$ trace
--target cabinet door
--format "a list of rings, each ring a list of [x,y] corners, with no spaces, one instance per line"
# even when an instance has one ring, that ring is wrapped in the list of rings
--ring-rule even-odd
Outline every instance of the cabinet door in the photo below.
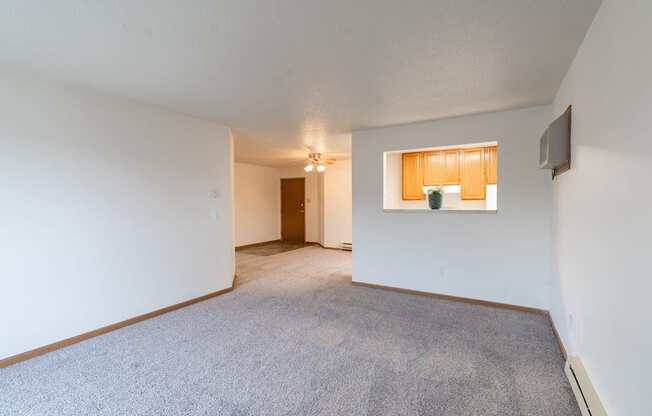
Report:
[[[460,183],[459,153],[459,150],[448,150],[443,152],[443,161],[445,174],[444,179],[442,183],[445,185],[456,185]]]
[[[423,155],[423,185],[430,186],[441,185],[444,183],[445,173],[443,158],[443,152],[439,151],[435,151],[433,152],[425,152]]]
[[[497,184],[497,147],[489,147],[484,149],[484,161],[485,165],[486,175],[487,184]]]
[[[423,182],[422,165],[422,153],[404,153],[402,156],[402,196],[404,200],[420,200],[424,198],[424,195],[422,191]]]
[[[460,152],[461,162],[460,176],[461,178],[461,198],[464,200],[485,200],[486,186],[483,151],[482,147],[473,149],[464,149]]]

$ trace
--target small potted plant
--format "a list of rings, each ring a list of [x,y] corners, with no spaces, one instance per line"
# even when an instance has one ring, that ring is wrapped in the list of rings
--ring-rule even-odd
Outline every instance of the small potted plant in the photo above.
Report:
[[[429,207],[432,209],[440,209],[442,205],[443,193],[443,187],[439,186],[438,187],[432,188],[427,191]]]

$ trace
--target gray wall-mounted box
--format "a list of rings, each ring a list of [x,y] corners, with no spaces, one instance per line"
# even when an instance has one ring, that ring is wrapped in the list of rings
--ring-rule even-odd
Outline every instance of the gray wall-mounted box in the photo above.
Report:
[[[542,169],[555,169],[559,167],[570,163],[571,108],[569,107],[563,114],[551,123],[544,133],[540,140],[540,150],[539,167]]]

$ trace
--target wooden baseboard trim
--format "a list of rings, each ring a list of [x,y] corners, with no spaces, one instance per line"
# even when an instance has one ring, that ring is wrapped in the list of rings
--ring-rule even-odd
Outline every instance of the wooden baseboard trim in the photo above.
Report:
[[[551,328],[556,340],[561,354],[564,359],[564,361],[568,361],[568,357],[567,352],[562,341],[558,331],[550,314],[551,313],[547,313],[547,314]]]
[[[270,244],[277,243],[281,241],[280,239],[276,239],[278,240],[273,240],[257,243],[250,244],[246,245],[236,246],[234,250],[238,251],[249,248],[262,246]]]
[[[496,308],[516,311],[540,315],[547,315],[548,311],[541,309],[528,307],[517,305],[501,303],[470,298],[427,292],[393,287],[389,286],[365,283],[352,281],[352,285],[369,288],[385,290],[406,294],[429,297],[431,298],[458,302]]]
[[[65,347],[96,337],[137,323],[146,320],[201,302],[232,291],[234,286],[214,292],[173,305],[141,315],[88,332],[69,338],[41,347],[0,360],[0,369],[17,363],[28,360]],[[234,284],[235,282],[235,274],[234,276]]]

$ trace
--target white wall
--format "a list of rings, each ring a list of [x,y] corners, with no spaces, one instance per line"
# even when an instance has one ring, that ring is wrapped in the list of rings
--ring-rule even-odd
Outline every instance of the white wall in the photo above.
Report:
[[[280,169],[241,163],[235,163],[234,185],[235,213],[235,245],[239,246],[275,240],[280,239]]]
[[[8,74],[0,74],[0,230],[0,359],[231,286],[233,274],[232,203],[231,175],[232,155],[228,128],[127,101],[84,92],[49,83],[24,79]]]
[[[325,247],[340,248],[343,242],[352,242],[352,160],[338,160],[335,164],[329,165],[323,174],[323,219],[324,223],[323,227],[324,233],[322,243]]]
[[[542,106],[520,110],[464,117],[378,129],[353,132],[353,236],[355,243],[353,254],[353,280],[357,281],[548,309],[551,268],[551,185],[549,172],[538,170],[538,140],[550,119],[550,106]],[[498,141],[498,213],[392,212],[383,212],[383,151],[494,141]]]
[[[573,104],[572,151],[572,169],[554,181],[554,218],[555,272],[552,315],[567,348],[581,358],[596,389],[610,415],[652,415],[651,361],[652,341],[652,314],[649,307],[652,282],[650,259],[652,228],[652,197],[649,191],[652,178],[652,55],[650,47],[652,36],[652,3],[648,0],[605,0],[555,98],[552,117],[561,114],[569,104]]]

